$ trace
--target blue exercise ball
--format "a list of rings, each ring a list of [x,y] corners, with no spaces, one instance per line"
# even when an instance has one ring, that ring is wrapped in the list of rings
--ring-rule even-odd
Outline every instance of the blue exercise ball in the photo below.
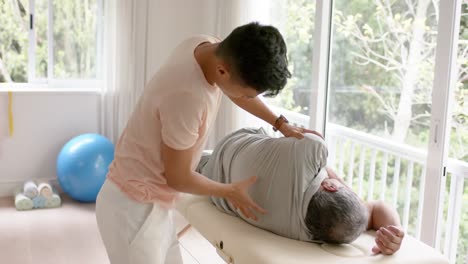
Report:
[[[64,145],[59,154],[57,160],[57,175],[59,183],[65,193],[74,199],[83,202],[94,202],[105,180],[108,170],[110,164],[114,158],[114,146],[110,140],[98,134],[83,134],[72,139]]]

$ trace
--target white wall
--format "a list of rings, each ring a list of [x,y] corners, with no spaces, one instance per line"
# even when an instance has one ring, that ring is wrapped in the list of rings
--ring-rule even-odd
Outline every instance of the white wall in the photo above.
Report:
[[[98,133],[99,127],[100,95],[95,92],[47,92],[20,92],[14,93],[13,106],[15,131],[12,137],[8,136],[7,94],[0,91],[0,197],[12,195],[12,191],[26,180],[33,179],[56,180],[55,170],[56,158],[62,146],[71,138],[83,133]]]
[[[146,80],[149,81],[154,74],[177,44],[188,37],[199,34],[209,34],[214,35],[216,27],[217,0],[199,0],[195,1],[179,0],[174,0],[170,1],[164,0],[153,0],[149,2],[148,18],[147,57]]]
[[[90,132],[99,133],[100,123],[100,95],[95,92],[48,92],[19,92],[14,94],[14,107],[15,133],[12,138],[8,138],[7,101],[7,96],[6,92],[0,92],[0,197],[12,195],[13,191],[27,179],[39,179],[56,180],[55,172],[56,158],[61,148],[68,140],[77,135]],[[186,38],[198,34],[214,34],[216,29],[217,0],[199,0],[195,1],[177,0],[153,0],[149,2],[148,15],[148,26],[146,64],[145,74],[147,82],[161,65],[176,45]]]

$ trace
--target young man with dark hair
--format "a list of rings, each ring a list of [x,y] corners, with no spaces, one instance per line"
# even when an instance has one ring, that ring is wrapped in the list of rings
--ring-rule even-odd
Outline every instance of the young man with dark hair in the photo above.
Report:
[[[237,28],[222,42],[211,36],[199,36],[187,39],[177,47],[147,85],[116,146],[115,158],[110,166],[107,179],[98,196],[96,204],[96,215],[99,229],[111,263],[182,263],[178,246],[175,236],[172,212],[178,193],[182,192],[226,198],[247,217],[256,219],[256,213],[267,213],[252,200],[246,191],[256,180],[256,176],[251,176],[242,181],[224,184],[210,180],[195,171],[210,129],[214,122],[223,93],[240,107],[271,124],[286,136],[303,138],[305,132],[316,132],[289,125],[283,115],[279,117],[272,113],[257,96],[263,93],[268,96],[274,96],[282,90],[291,75],[287,68],[287,49],[284,41],[277,28],[251,23]]]

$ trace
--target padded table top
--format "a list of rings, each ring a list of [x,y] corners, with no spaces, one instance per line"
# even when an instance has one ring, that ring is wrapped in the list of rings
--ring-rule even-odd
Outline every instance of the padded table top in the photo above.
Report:
[[[365,232],[355,241],[350,244],[343,245],[319,244],[310,243],[289,239],[255,227],[236,217],[231,216],[218,210],[207,197],[183,194],[177,205],[177,209],[186,219],[194,227],[212,244],[218,248],[218,252],[225,260],[230,259],[233,263],[240,264],[262,263],[275,264],[348,263],[382,263],[395,264],[399,263],[424,264],[442,264],[449,263],[447,259],[432,248],[408,235],[405,238],[401,248],[397,253],[391,256],[373,255],[370,249],[374,246],[375,231]]]

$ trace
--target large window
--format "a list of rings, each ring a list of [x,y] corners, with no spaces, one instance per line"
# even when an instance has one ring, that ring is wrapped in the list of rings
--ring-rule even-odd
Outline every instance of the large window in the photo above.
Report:
[[[450,147],[449,156],[463,161],[468,162],[468,1],[462,5],[462,12],[460,24],[460,28],[457,63],[458,65],[457,83],[454,89],[452,111],[452,119],[450,139]]]
[[[288,81],[287,85],[281,93],[281,95],[274,98],[269,98],[265,100],[272,105],[303,114],[309,114],[309,107],[312,78],[311,79],[312,67],[313,43],[315,12],[315,0],[271,0],[271,24],[279,28],[282,33],[287,44],[288,51],[289,69],[292,74],[292,78]]]
[[[364,200],[382,199],[393,205],[401,216],[402,224],[409,234],[420,239],[424,228],[423,213],[429,208],[435,218],[438,210],[423,202],[426,195],[423,191],[427,178],[433,179],[439,175],[426,175],[426,171],[432,171],[426,163],[429,158],[442,152],[433,149],[429,139],[432,132],[437,130],[430,119],[441,115],[441,109],[433,109],[432,104],[440,98],[432,98],[434,86],[438,88],[437,92],[447,88],[434,83],[436,67],[436,55],[439,25],[449,25],[447,17],[440,17],[440,0],[401,0],[389,1],[335,0],[328,15],[328,1],[322,1],[318,6],[314,0],[273,0],[272,24],[279,27],[286,39],[291,70],[293,77],[283,92],[276,98],[266,100],[270,105],[282,108],[277,110],[299,125],[309,126],[309,113],[316,107],[310,104],[311,97],[319,93],[314,88],[326,90],[326,138],[329,150],[329,163]],[[468,74],[468,2],[462,0],[458,57],[458,72],[452,100],[452,115],[443,117],[449,120],[450,129],[447,168],[441,168],[443,199],[440,205],[443,212],[438,223],[441,231],[435,239],[435,246],[454,263],[464,263],[467,257],[468,243],[468,112],[467,104]],[[330,43],[325,50],[314,50],[314,40],[330,37]],[[326,56],[327,64],[314,65],[311,60],[315,56]],[[323,72],[329,81],[312,80],[313,74],[321,76]],[[327,26],[331,20],[331,31],[322,33]],[[316,16],[324,18],[321,22],[314,21]],[[448,39],[443,46],[449,49]],[[446,73],[439,70],[437,77]],[[314,34],[321,28],[320,36]]]
[[[100,24],[101,0],[85,0],[81,1],[69,0],[0,0],[0,83],[20,83],[49,84],[59,81],[72,81],[94,80],[98,78],[98,68],[100,41]]]
[[[402,224],[409,234],[420,238],[421,232],[423,191],[425,177],[427,150],[429,140],[432,97],[439,16],[439,1],[420,0],[416,1],[335,1],[333,20],[332,56],[330,62],[330,76],[327,133],[331,136],[330,145],[333,153],[332,162],[364,199],[382,199],[393,203],[402,217]],[[464,187],[467,156],[468,130],[466,101],[468,48],[466,44],[467,20],[468,10],[465,2],[462,9],[458,58],[459,70],[453,96],[449,155],[451,159],[443,182],[443,213],[440,224],[441,232],[436,241],[436,247],[454,262],[463,263],[466,257],[468,224],[468,188]]]
[[[438,1],[343,1],[335,1],[333,16],[333,36],[331,46],[332,51],[330,76],[328,114],[328,126],[330,134],[338,134],[330,140],[332,148],[339,153],[337,158],[341,175],[358,176],[348,180],[363,198],[370,200],[381,199],[393,202],[402,217],[402,224],[409,234],[418,236],[420,226],[417,226],[421,178],[424,177],[428,139],[434,71],[436,38],[437,32],[437,9]],[[361,132],[382,140],[384,149],[374,146],[369,146],[340,136],[339,127],[346,127],[357,133]],[[411,151],[418,153],[419,148],[422,154],[417,157],[407,157],[404,152]],[[391,145],[396,146],[400,145],[401,152],[389,151]],[[373,186],[379,186],[378,191]],[[359,165],[353,167],[352,163]]]
[[[464,263],[463,261],[468,258],[468,174],[464,170],[468,165],[468,0],[462,3],[461,14],[457,64],[458,67],[457,82],[455,87],[453,87],[452,102],[452,118],[450,128],[450,132],[449,155],[453,170],[448,173],[445,189],[446,189],[444,202],[444,230],[445,238],[440,245],[440,249],[447,255],[456,260],[456,263]],[[452,222],[459,222],[459,226]]]
[[[329,122],[388,138],[396,142],[405,143],[422,148],[426,148],[429,129],[429,120],[431,109],[431,94],[433,85],[437,26],[437,9],[438,1],[421,0],[417,1],[376,1],[335,1],[333,21],[334,29],[333,36],[329,96]]]

